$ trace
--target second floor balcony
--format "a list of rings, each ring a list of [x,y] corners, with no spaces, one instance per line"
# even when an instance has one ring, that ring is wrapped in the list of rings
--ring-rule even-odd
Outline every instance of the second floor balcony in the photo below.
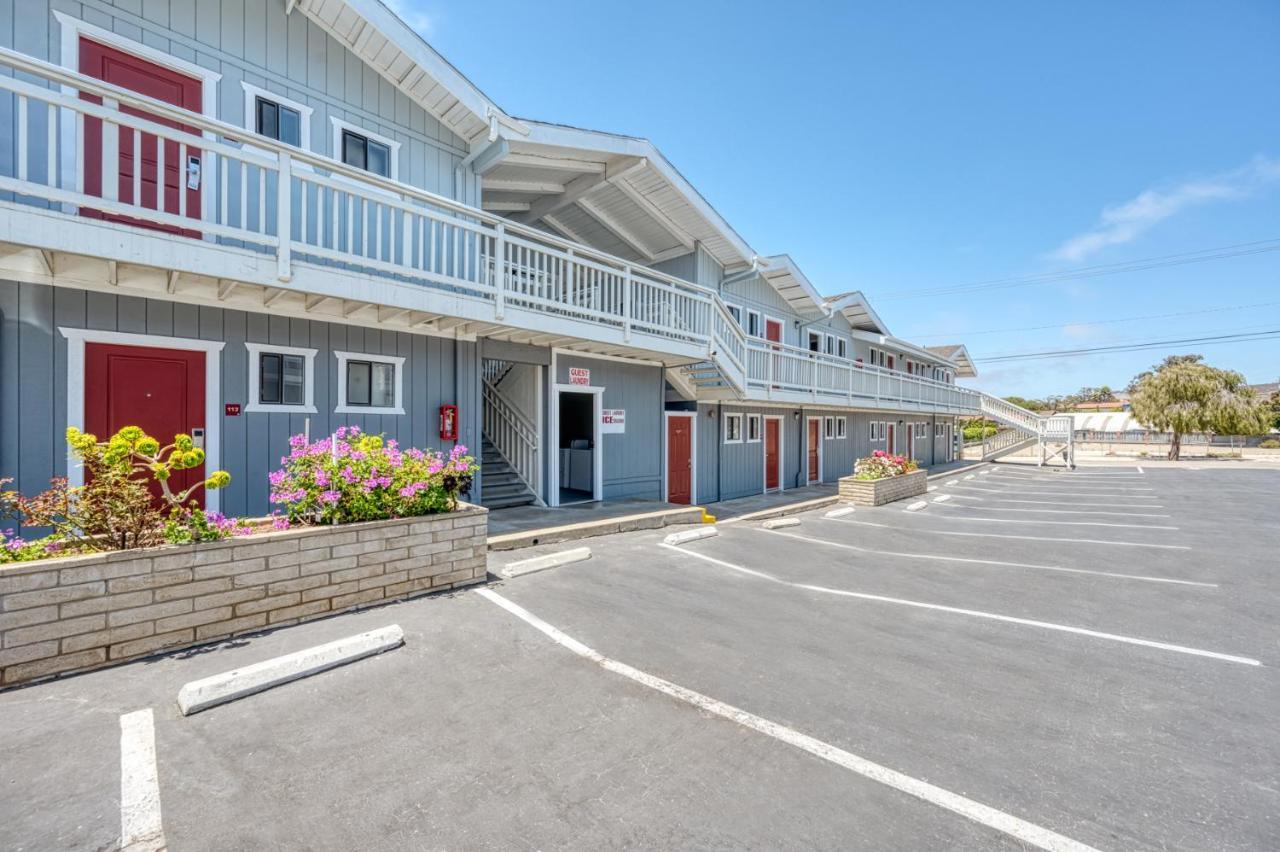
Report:
[[[344,321],[372,321],[387,327],[575,347],[658,361],[671,368],[708,363],[721,375],[723,392],[742,399],[803,400],[833,405],[891,407],[968,414],[979,407],[974,391],[748,337],[713,291],[430,193],[12,51],[0,49],[0,95],[12,119],[0,133],[0,242],[29,249],[45,270],[35,278],[84,286],[123,287],[122,268],[146,269],[137,284],[197,302]],[[58,255],[90,259],[70,279]]]

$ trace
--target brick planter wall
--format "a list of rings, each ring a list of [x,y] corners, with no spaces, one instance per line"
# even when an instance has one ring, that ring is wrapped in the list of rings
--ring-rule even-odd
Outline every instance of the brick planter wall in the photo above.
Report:
[[[878,480],[858,480],[851,476],[840,478],[839,483],[839,501],[866,506],[877,506],[926,493],[928,473],[922,469],[907,474]]]
[[[320,617],[348,609],[476,583],[486,578],[487,509],[465,505],[454,513],[338,526],[310,527],[208,543],[26,562],[0,567],[0,687],[122,662],[157,653]]]

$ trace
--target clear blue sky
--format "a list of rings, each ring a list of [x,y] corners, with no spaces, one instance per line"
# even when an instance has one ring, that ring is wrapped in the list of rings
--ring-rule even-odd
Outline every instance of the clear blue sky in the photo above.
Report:
[[[975,358],[1005,353],[1280,328],[1280,305],[1102,325],[1095,321],[1280,301],[1280,252],[976,294],[894,299],[902,291],[1016,277],[1280,238],[1280,3],[1270,0],[1099,2],[754,3],[693,1],[628,3],[401,0],[393,4],[452,62],[511,114],[649,137],[759,253],[790,252],[823,293],[862,288],[896,335],[924,343],[965,342]],[[1118,388],[1168,350],[983,366],[978,385],[994,392],[1041,395],[1106,383]],[[1280,337],[1258,342],[1170,349],[1201,351],[1211,363],[1239,370],[1253,383],[1280,377]],[[1064,327],[993,334],[972,332],[1053,324]]]

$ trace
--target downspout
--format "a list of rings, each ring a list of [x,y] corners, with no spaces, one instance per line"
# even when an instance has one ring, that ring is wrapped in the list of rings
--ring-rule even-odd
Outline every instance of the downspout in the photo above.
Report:
[[[729,285],[739,281],[748,279],[756,274],[763,268],[768,266],[768,262],[763,260],[757,255],[753,255],[749,267],[746,269],[723,278],[720,283],[721,289]]]
[[[455,182],[454,193],[456,200],[465,203],[465,199],[461,198],[462,183],[464,175],[475,159],[486,148],[482,147],[477,147],[458,163],[455,169]],[[499,136],[497,115],[490,111],[489,118],[489,129],[487,140],[490,144],[495,142]]]

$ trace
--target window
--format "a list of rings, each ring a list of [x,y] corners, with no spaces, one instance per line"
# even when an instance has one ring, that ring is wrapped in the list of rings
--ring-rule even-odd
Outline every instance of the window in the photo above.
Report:
[[[837,439],[847,439],[847,417],[839,417],[835,418],[836,434]]]
[[[870,348],[869,363],[874,366],[882,367],[886,367],[886,353],[882,350]],[[888,362],[889,367],[892,368],[892,359],[890,358]]]
[[[837,338],[837,355],[841,358],[847,358],[848,349],[846,340],[842,338]]]
[[[305,150],[311,150],[310,126],[313,109],[301,103],[242,81],[241,85],[245,94],[245,126],[259,135]],[[305,163],[298,163],[298,167],[309,168]]]
[[[335,118],[331,118],[334,130],[334,146],[335,158],[350,166],[394,180],[398,179],[398,156],[400,143]]]
[[[834,424],[835,418],[831,416],[826,416],[824,419],[824,438],[828,440],[835,438],[835,426]]]
[[[404,414],[402,395],[404,358],[343,352],[335,352],[338,362],[338,403],[335,413],[394,414]]]
[[[301,115],[298,111],[262,97],[257,97],[255,105],[255,130],[259,134],[296,147],[301,147]]]
[[[748,443],[761,442],[761,419],[760,415],[752,414],[747,416],[747,432],[746,439]]]
[[[743,439],[742,436],[742,423],[743,415],[739,414],[725,414],[724,419],[724,443],[741,443]]]
[[[835,354],[835,337],[829,334],[824,336],[825,345],[824,350],[825,354],[830,355]]]
[[[742,309],[739,305],[726,304],[727,311],[739,326],[742,327]]]
[[[883,421],[874,421],[870,423],[870,442],[881,442],[885,440],[886,436],[886,423]]]
[[[746,331],[749,336],[758,337],[762,337],[761,324],[761,316],[759,312],[752,310],[747,310],[747,324]]]
[[[808,334],[808,347],[810,351],[816,353],[820,351],[820,335],[816,332],[810,331]]]
[[[246,413],[262,412],[315,413],[314,400],[314,365],[315,349],[245,343],[249,356],[249,377]]]

